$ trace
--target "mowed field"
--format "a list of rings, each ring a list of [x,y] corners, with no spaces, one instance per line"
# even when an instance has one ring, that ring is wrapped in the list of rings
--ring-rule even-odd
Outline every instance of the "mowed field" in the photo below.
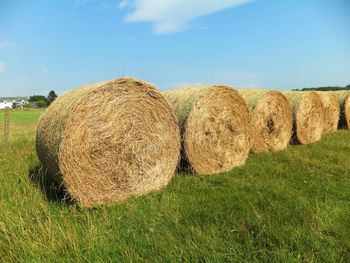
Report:
[[[35,133],[35,129],[37,121],[41,114],[45,110],[41,109],[27,109],[23,110],[10,110],[10,139],[12,140],[20,138],[27,137],[33,138],[33,134]],[[2,142],[4,133],[3,131],[4,127],[4,111],[0,109],[0,142]]]
[[[349,262],[350,258],[350,131],[344,130],[322,138],[320,142],[304,146],[293,146],[283,151],[250,156],[246,165],[230,172],[209,176],[189,176],[185,174],[176,174],[167,188],[159,192],[133,198],[121,203],[90,209],[84,209],[75,204],[66,203],[60,199],[58,194],[48,188],[41,176],[40,164],[35,153],[35,124],[42,111],[36,110],[11,111],[11,129],[10,142],[6,145],[1,143],[0,156],[0,262],[111,262],[126,261],[173,262],[177,261],[240,262]],[[3,130],[3,112],[0,111],[0,121],[1,141]]]

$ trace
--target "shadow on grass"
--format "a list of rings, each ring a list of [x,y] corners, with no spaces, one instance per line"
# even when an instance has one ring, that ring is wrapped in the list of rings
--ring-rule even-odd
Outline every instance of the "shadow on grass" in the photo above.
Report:
[[[71,198],[69,196],[64,186],[59,184],[51,178],[43,168],[41,165],[36,165],[38,166],[31,167],[28,174],[29,178],[34,185],[40,188],[44,195],[45,195],[46,199],[52,202],[57,202],[61,203],[72,204],[73,202]]]

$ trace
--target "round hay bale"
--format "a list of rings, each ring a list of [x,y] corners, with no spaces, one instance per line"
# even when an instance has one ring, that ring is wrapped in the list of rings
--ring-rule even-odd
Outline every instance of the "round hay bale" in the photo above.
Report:
[[[246,103],[235,90],[229,87],[223,86],[211,86],[209,87],[190,87],[166,91],[164,94],[169,98],[173,105],[175,113],[178,118],[182,136],[182,158],[179,168],[184,171],[197,174],[212,174],[230,170],[234,167],[244,164],[248,156],[250,147],[249,134],[249,114]]]
[[[37,154],[48,174],[58,183],[63,184],[70,197],[78,202],[83,206],[90,206],[104,204],[122,200],[132,195],[138,195],[162,188],[168,184],[176,168],[178,162],[180,149],[180,135],[176,118],[168,101],[151,85],[145,82],[130,78],[123,78],[115,80],[84,86],[67,93],[57,98],[45,112],[39,120],[36,139]]]
[[[324,114],[324,122],[323,133],[326,134],[330,134],[336,131],[338,127],[339,115],[340,110],[338,101],[337,97],[334,92],[327,92],[323,91],[325,92],[317,92],[320,96],[323,108]]]
[[[284,95],[286,96],[292,107],[293,113],[293,126],[294,133],[292,137],[292,143],[309,144],[320,140],[323,132],[324,122],[323,108],[320,96],[315,92],[301,92],[294,91],[290,92],[285,92]]]
[[[240,90],[238,91],[247,104],[250,112],[250,120],[251,152],[256,153],[282,150],[288,146],[292,133],[293,122],[291,106],[286,98],[282,93],[277,91],[257,90]]]
[[[337,97],[340,109],[339,119],[338,128],[345,128],[350,129],[350,92],[348,91],[336,91],[335,94]]]

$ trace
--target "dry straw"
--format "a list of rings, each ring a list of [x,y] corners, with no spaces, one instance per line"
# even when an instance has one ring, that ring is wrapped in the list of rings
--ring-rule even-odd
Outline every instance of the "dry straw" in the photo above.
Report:
[[[340,109],[339,122],[338,128],[345,128],[350,129],[350,92],[348,91],[336,91],[335,93],[337,97]]]
[[[250,125],[252,146],[251,151],[254,153],[282,150],[288,146],[292,133],[293,122],[291,106],[286,98],[282,93],[277,91],[257,90],[239,90],[239,93],[243,98],[247,104],[250,112]]]
[[[321,139],[323,133],[324,121],[324,116],[322,104],[320,96],[315,92],[301,92],[294,91],[290,92],[285,92],[284,94],[287,98],[291,105],[293,110],[293,119],[294,133],[292,139],[293,143],[307,144],[315,142]]]
[[[164,92],[173,104],[175,112],[178,117],[182,136],[182,157],[180,169],[193,173],[202,174],[211,174],[230,170],[234,167],[244,164],[248,156],[250,147],[249,136],[249,115],[246,103],[234,89],[224,86],[212,86],[210,87],[191,87],[172,90]]]
[[[328,134],[332,133],[336,131],[338,127],[339,115],[340,109],[337,97],[334,92],[328,92],[322,91],[324,92],[317,92],[320,96],[323,108],[324,114],[324,123],[323,132],[324,134]]]
[[[138,195],[162,188],[168,184],[178,163],[180,147],[180,136],[176,118],[168,102],[154,87],[147,83],[131,78],[122,78],[115,80],[81,87],[59,97],[46,111],[40,119],[37,130],[37,153],[49,175],[56,181],[63,184],[70,196],[84,206],[90,206],[108,203],[124,199],[132,195]]]

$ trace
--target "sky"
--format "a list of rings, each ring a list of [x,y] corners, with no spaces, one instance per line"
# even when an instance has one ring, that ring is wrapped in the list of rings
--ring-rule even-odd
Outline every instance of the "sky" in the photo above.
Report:
[[[215,84],[228,85],[238,88],[262,88],[284,90],[298,88],[334,85],[343,86],[350,84],[350,0],[154,0],[0,0],[0,96],[26,96],[36,94],[46,95],[50,90],[54,90],[59,94],[84,84],[113,79],[124,76],[130,76],[142,79],[155,85],[162,90],[194,84],[210,85]]]

